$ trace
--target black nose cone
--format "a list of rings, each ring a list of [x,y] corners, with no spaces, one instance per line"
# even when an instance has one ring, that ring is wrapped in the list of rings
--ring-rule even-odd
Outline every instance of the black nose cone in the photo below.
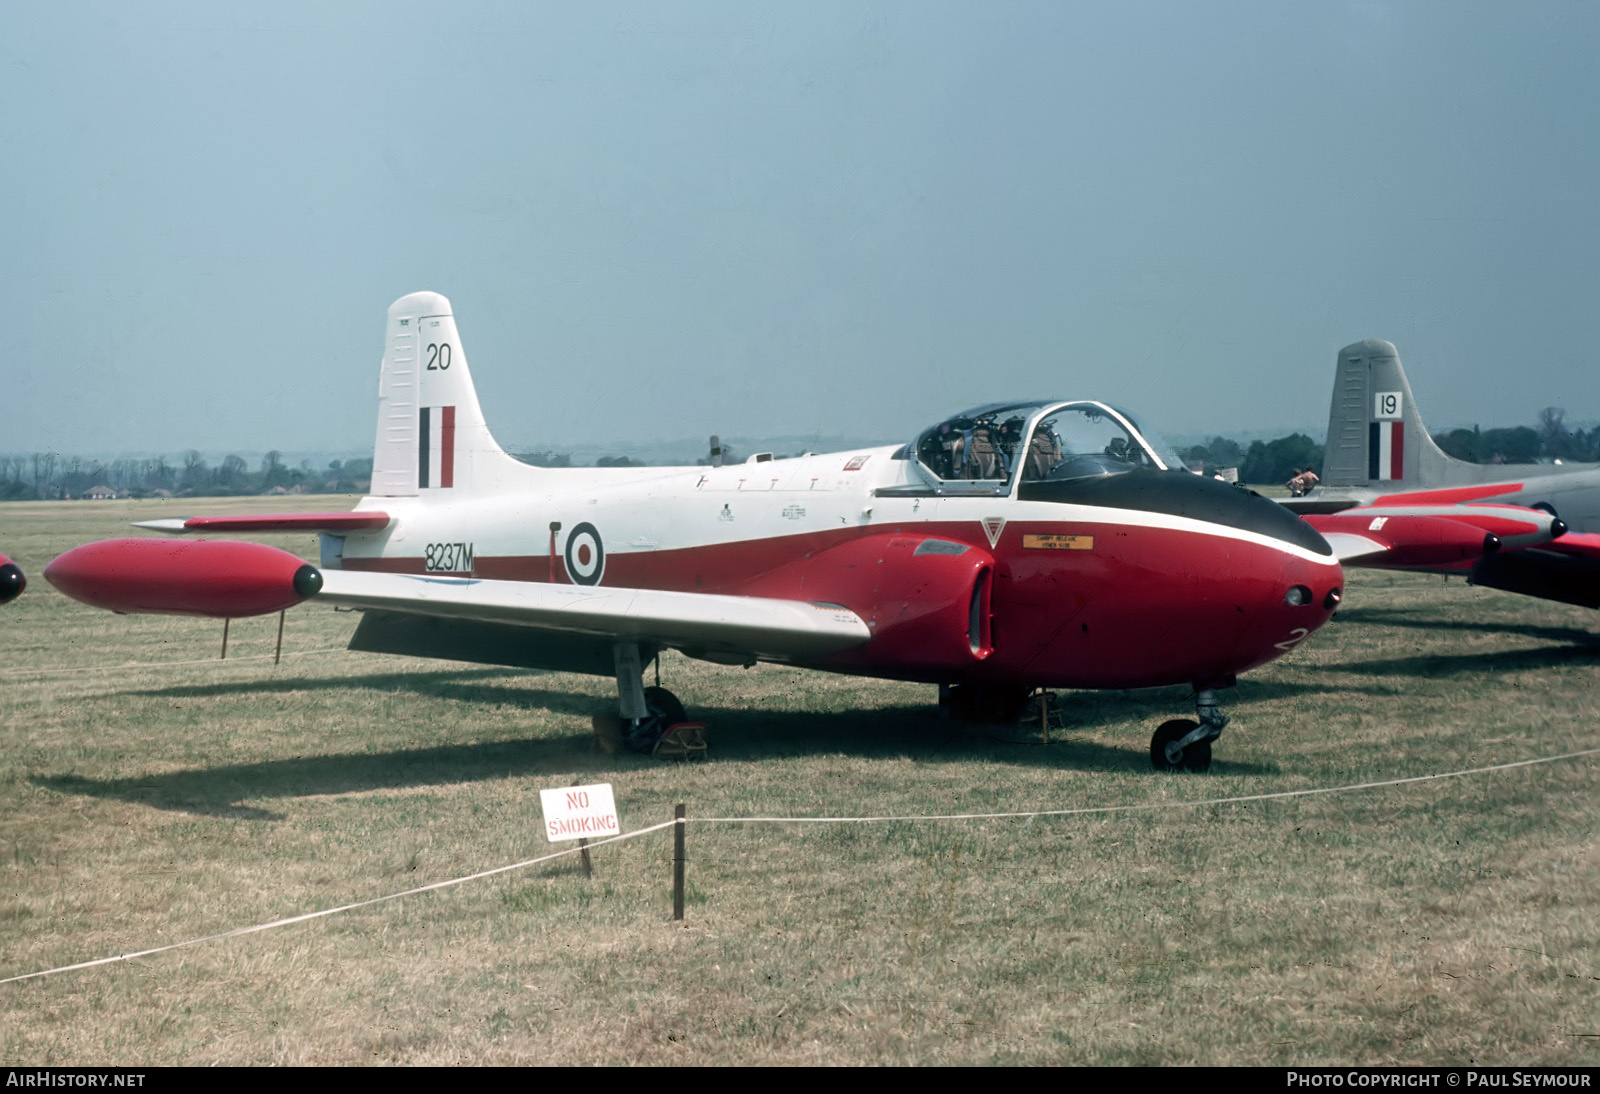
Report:
[[[309,598],[321,591],[323,584],[323,578],[319,570],[309,563],[300,567],[295,573],[292,580],[292,585],[296,594],[303,598]]]

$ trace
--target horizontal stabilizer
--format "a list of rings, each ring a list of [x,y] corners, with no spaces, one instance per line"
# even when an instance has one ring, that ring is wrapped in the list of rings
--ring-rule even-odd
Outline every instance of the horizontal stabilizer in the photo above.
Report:
[[[792,600],[650,590],[327,570],[318,599],[345,606],[514,625],[565,633],[649,641],[693,653],[736,652],[768,660],[810,659],[860,646],[872,637],[863,619],[845,608]]]
[[[388,514],[376,511],[294,514],[269,514],[158,519],[132,523],[134,527],[172,534],[308,533],[325,532],[339,534],[364,531],[378,531],[387,527],[391,519]]]
[[[1459,504],[1517,494],[1523,490],[1523,483],[1519,481],[1474,485],[1386,494],[1375,499],[1375,504],[1388,505],[1440,505]]]
[[[1319,488],[1309,495],[1274,499],[1284,508],[1301,516],[1332,514],[1371,503],[1376,497],[1375,491],[1365,490],[1358,493],[1354,491],[1324,491]]]

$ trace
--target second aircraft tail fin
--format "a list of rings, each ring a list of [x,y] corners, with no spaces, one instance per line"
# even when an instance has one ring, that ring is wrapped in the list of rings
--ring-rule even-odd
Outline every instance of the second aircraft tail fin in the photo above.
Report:
[[[1481,468],[1449,457],[1438,447],[1424,425],[1393,343],[1369,338],[1339,350],[1321,480],[1325,487],[1369,486],[1376,488],[1410,489],[1467,484],[1481,479]]]

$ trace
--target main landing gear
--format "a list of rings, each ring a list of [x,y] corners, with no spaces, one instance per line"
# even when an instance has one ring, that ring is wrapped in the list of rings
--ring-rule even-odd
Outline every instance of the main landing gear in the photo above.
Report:
[[[1219,737],[1230,719],[1220,711],[1215,688],[1204,688],[1197,691],[1195,699],[1199,720],[1177,719],[1166,721],[1157,729],[1151,740],[1150,751],[1152,765],[1158,771],[1176,771],[1203,772],[1209,769],[1211,762],[1211,743]]]
[[[659,686],[659,673],[656,686],[643,686],[643,663],[639,642],[618,641],[613,648],[618,691],[621,737],[632,749],[662,758],[695,758],[704,756],[707,749],[703,724],[689,721],[683,704],[668,690]],[[659,653],[651,650],[652,659]]]

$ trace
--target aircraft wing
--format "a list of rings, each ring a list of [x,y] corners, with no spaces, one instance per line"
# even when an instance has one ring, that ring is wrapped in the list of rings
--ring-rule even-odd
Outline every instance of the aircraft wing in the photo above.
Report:
[[[1380,505],[1353,508],[1330,514],[1312,514],[1304,517],[1334,549],[1342,564],[1357,566],[1461,574],[1476,585],[1592,608],[1600,608],[1600,534],[1567,532],[1563,522],[1543,511],[1505,505],[1471,503],[1450,505]]]
[[[1600,533],[1569,533],[1544,546],[1542,550],[1575,557],[1589,559],[1600,564]]]
[[[1565,541],[1566,525],[1545,512],[1513,506],[1486,504],[1440,504],[1432,505],[1380,505],[1353,507],[1334,513],[1309,513],[1302,518],[1324,536],[1344,565],[1448,572],[1469,569],[1484,556],[1536,547],[1551,548]]]
[[[1473,567],[1469,580],[1475,584],[1591,608],[1600,608],[1600,534],[1569,533],[1551,542],[1523,550],[1499,553],[1486,557]]]
[[[770,598],[333,570],[323,570],[323,586],[314,599],[342,606],[512,626],[572,635],[649,640],[671,648],[738,652],[775,660],[820,656],[862,645],[872,636],[861,617],[840,606]]]

